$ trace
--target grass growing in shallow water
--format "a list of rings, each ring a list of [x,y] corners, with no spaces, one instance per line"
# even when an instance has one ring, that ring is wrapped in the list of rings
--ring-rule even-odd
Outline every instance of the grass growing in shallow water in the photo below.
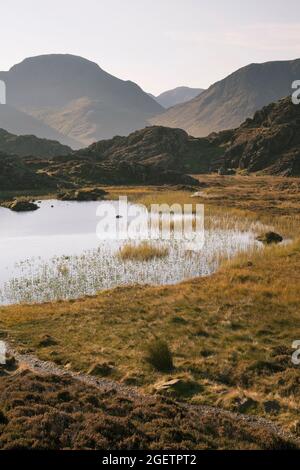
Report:
[[[17,266],[15,276],[0,289],[0,300],[4,303],[28,303],[72,299],[87,295],[93,295],[101,290],[123,285],[146,284],[172,284],[195,277],[209,275],[217,269],[223,259],[230,259],[239,252],[247,251],[255,245],[254,234],[231,231],[213,231],[206,232],[204,248],[199,251],[189,251],[185,242],[174,240],[168,241],[166,253],[166,242],[156,242],[150,250],[142,250],[142,254],[137,250],[138,257],[129,256],[124,260],[119,255],[122,244],[109,242],[100,244],[98,249],[87,251],[77,256],[54,257],[48,261],[32,259],[28,259]],[[152,256],[154,252],[165,256]],[[144,252],[148,253],[147,259]],[[130,247],[130,255],[133,255]]]
[[[134,260],[143,262],[151,260],[157,258],[165,258],[169,253],[169,249],[166,247],[156,246],[147,242],[142,243],[138,245],[126,244],[120,249],[119,253],[119,257],[124,261],[130,260]]]

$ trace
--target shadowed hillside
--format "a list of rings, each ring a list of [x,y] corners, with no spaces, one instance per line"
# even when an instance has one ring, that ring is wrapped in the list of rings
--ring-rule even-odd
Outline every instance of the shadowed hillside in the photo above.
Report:
[[[36,118],[21,110],[7,104],[0,104],[0,127],[13,134],[22,135],[34,135],[40,138],[48,139],[57,141],[64,145],[74,148],[80,147],[79,142],[74,139],[63,134]]]
[[[39,174],[32,169],[19,157],[11,155],[7,155],[1,152],[0,153],[0,191],[7,190],[26,190],[31,191],[31,190],[55,187],[55,181],[46,174]]]
[[[0,151],[5,153],[18,155],[19,156],[35,156],[48,158],[49,157],[67,155],[73,152],[70,147],[62,145],[57,141],[37,138],[35,135],[26,135],[18,136],[10,133],[0,128]]]

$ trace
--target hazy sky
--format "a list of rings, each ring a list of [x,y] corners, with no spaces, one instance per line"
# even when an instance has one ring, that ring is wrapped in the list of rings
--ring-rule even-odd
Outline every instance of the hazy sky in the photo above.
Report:
[[[83,56],[96,62],[105,70],[121,78],[135,81],[145,90],[156,94],[167,89],[182,85],[206,87],[247,63],[300,57],[300,0],[108,0],[10,0],[1,3],[0,43],[1,47],[0,70],[8,70],[11,66],[29,56],[50,53],[71,53]]]

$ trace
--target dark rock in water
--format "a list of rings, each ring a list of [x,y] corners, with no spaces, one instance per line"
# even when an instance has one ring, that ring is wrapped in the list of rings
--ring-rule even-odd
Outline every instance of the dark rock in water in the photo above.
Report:
[[[13,211],[17,212],[21,212],[34,211],[40,208],[39,207],[37,204],[24,200],[16,200],[14,201],[6,204],[5,207],[6,207]]]
[[[283,237],[280,235],[274,232],[268,232],[264,234],[257,237],[257,241],[259,241],[266,244],[277,244],[282,242],[283,241]]]
[[[58,199],[65,201],[95,201],[103,199],[106,194],[107,196],[107,192],[101,189],[97,188],[85,188],[81,189],[72,191],[62,192],[57,195]]]

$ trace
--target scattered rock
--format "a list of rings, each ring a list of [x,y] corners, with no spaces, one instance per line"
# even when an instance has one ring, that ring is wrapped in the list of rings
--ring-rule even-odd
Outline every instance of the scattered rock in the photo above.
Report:
[[[90,367],[88,371],[87,370],[88,375],[89,375],[98,376],[96,375],[103,376],[109,376],[114,370],[114,366],[112,363],[106,362],[99,362],[101,363],[96,363]]]
[[[246,414],[259,407],[259,403],[250,397],[246,395],[240,390],[232,390],[222,396],[218,401],[217,404],[223,408]]]
[[[122,378],[121,382],[129,386],[138,386],[142,384],[143,380],[143,376],[137,373],[137,374],[132,373],[128,373]]]
[[[158,382],[154,385],[154,391],[161,393],[166,393],[173,396],[184,396],[186,397],[195,395],[201,391],[201,385],[194,381],[189,379],[183,378],[175,378],[167,380],[162,380]]]
[[[266,244],[277,244],[282,242],[283,241],[283,237],[280,235],[274,232],[268,232],[266,233],[261,235],[257,237],[257,241],[259,241]]]
[[[276,400],[272,400],[264,402],[264,409],[266,413],[271,414],[275,414],[279,413],[281,408],[280,403]]]
[[[258,402],[249,397],[242,398],[237,408],[237,410],[241,413],[247,413],[257,408],[258,404]]]
[[[5,206],[11,210],[17,212],[21,212],[34,211],[40,208],[39,207],[39,206],[33,202],[32,202],[25,200],[16,200],[14,201],[5,205]]]
[[[47,347],[57,345],[57,341],[49,335],[44,335],[41,339],[38,344],[38,347]]]

